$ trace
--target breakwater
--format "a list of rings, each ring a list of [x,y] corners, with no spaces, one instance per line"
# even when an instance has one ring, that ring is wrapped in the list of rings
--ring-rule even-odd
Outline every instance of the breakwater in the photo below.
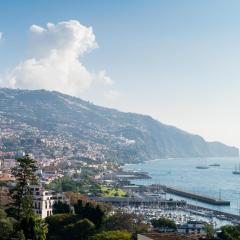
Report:
[[[230,201],[228,201],[211,197],[209,196],[202,195],[187,191],[180,189],[175,188],[163,185],[151,185],[151,187],[155,187],[156,188],[161,189],[167,193],[174,194],[183,197],[189,198],[193,200],[195,200],[206,203],[214,205],[223,206],[230,206]]]

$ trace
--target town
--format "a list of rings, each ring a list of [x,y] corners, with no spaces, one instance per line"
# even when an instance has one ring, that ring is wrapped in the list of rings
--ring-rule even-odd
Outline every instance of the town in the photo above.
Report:
[[[72,212],[74,212],[74,202],[76,205],[76,199],[83,199],[87,201],[110,205],[111,207],[110,215],[117,212],[134,216],[135,220],[141,219],[141,223],[145,226],[142,232],[135,233],[138,239],[154,239],[155,234],[158,239],[191,239],[209,239],[209,231],[211,231],[212,238],[219,236],[224,225],[234,225],[240,223],[240,216],[217,211],[190,204],[185,200],[175,200],[166,196],[169,190],[166,186],[158,185],[152,185],[148,186],[131,184],[131,179],[146,179],[151,178],[147,172],[133,171],[124,171],[122,165],[113,162],[109,162],[94,158],[85,160],[70,160],[61,156],[55,159],[42,161],[40,158],[36,161],[37,167],[36,175],[38,179],[38,184],[31,187],[33,202],[33,211],[42,219],[46,219],[56,213],[55,205],[61,202],[69,206]],[[14,186],[16,180],[12,173],[12,169],[19,164],[16,159],[28,157],[35,160],[35,156],[31,153],[26,154],[24,153],[3,151],[7,149],[1,148],[0,182],[1,186],[0,205],[6,207],[9,203],[9,193]],[[159,219],[171,222],[170,226],[153,222]]]
[[[13,0],[0,2],[0,240],[240,240],[240,126],[239,95],[240,83],[239,61],[240,57],[240,1],[214,0],[209,1],[173,0],[57,0],[26,1]]]

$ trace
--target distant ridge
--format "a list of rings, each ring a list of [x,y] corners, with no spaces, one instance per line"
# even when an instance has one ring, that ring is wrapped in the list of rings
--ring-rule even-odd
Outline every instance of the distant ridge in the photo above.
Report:
[[[107,160],[116,160],[122,162],[136,162],[158,158],[189,157],[234,157],[239,155],[238,149],[234,147],[230,147],[218,142],[207,142],[201,136],[190,134],[177,128],[163,124],[149,116],[132,113],[126,113],[111,109],[101,107],[75,97],[69,96],[58,92],[42,90],[20,90],[0,88],[0,143],[4,144],[10,147],[22,146],[37,151],[41,151],[47,154],[51,154],[43,143],[44,138],[55,140],[57,145],[62,140],[66,148],[60,151],[68,155],[75,143],[79,143],[78,149],[83,148],[83,149],[99,146],[100,150]],[[15,137],[5,134],[7,128],[15,133]]]

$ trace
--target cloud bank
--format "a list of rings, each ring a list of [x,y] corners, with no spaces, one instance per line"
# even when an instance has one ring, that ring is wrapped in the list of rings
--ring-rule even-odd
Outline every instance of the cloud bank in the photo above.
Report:
[[[98,47],[92,28],[81,25],[77,20],[70,20],[57,23],[58,24],[48,23],[45,28],[34,24],[29,28],[30,42],[29,48],[30,56],[1,77],[0,82],[0,86],[25,89],[43,89],[60,91],[68,94],[78,96],[85,90],[91,87],[95,83],[105,85],[109,85],[114,84],[112,80],[107,74],[105,70],[102,70],[97,73],[90,72],[81,62],[81,58],[87,53]]]

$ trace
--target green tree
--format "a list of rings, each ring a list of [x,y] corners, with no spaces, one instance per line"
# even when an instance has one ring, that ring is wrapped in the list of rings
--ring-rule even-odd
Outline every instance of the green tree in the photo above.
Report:
[[[104,228],[106,231],[119,230],[125,230],[129,232],[134,233],[136,232],[136,226],[139,224],[140,220],[133,214],[124,213],[120,212],[118,212],[113,215],[107,218],[104,223]]]
[[[69,204],[68,204],[64,202],[58,201],[57,203],[56,201],[53,205],[53,214],[69,213],[71,212],[71,210]]]
[[[126,231],[109,231],[105,232],[99,233],[90,238],[90,240],[131,240],[131,233],[130,233]]]
[[[175,229],[177,228],[176,224],[173,220],[166,218],[163,217],[158,219],[153,219],[151,222],[153,226],[153,227],[158,228],[166,228]]]
[[[16,240],[26,240],[25,236],[22,230],[21,230],[19,231],[18,231],[15,233],[13,238],[11,239]]]
[[[218,239],[223,240],[240,240],[240,225],[234,226],[230,225],[226,225],[226,226],[221,227],[221,231],[218,235]]]
[[[36,163],[33,159],[28,156],[30,155],[26,155],[26,156],[16,159],[17,163],[17,164],[12,170],[12,175],[15,177],[16,181],[16,186],[11,190],[10,194],[13,201],[12,206],[15,212],[15,218],[19,221],[21,217],[31,215],[32,213],[32,196],[31,192],[30,185],[36,183],[36,177],[35,173],[37,169]]]
[[[84,220],[79,220],[78,222],[65,226],[64,231],[65,239],[78,240],[87,240],[94,232],[95,226],[92,222],[87,219],[82,219]]]
[[[12,212],[15,218],[18,222],[17,226],[14,231],[20,233],[19,238],[23,238],[20,232],[22,230],[26,239],[39,240],[45,240],[47,232],[47,225],[36,215],[34,213],[32,208],[33,204],[32,194],[31,189],[31,185],[37,184],[37,179],[35,174],[37,170],[36,161],[28,156],[30,155],[25,155],[24,157],[16,159],[17,163],[15,167],[12,170],[12,174],[16,180],[16,185],[10,192],[12,200],[12,208],[10,212]]]
[[[205,226],[207,234],[207,236],[206,236],[208,240],[213,240],[214,238],[214,229],[212,225],[208,224],[205,225]]]
[[[75,223],[80,220],[79,217],[80,216],[64,213],[66,214],[57,214],[47,217],[45,220],[48,225],[48,231],[47,238],[50,239],[64,239],[63,237],[64,231],[64,227],[70,224],[71,224]]]
[[[80,200],[78,200],[78,201],[74,206],[75,213],[82,219],[86,218],[93,222],[96,226],[96,228],[99,228],[101,225],[104,219],[105,214],[104,211],[99,205],[95,206],[90,202],[87,202],[84,207],[83,204],[84,203]]]
[[[7,218],[5,219],[1,218],[0,221],[0,240],[6,240],[10,239],[10,237],[13,233],[13,225],[11,221]]]
[[[46,218],[46,221],[49,227],[49,231],[47,237],[50,240],[69,240],[69,239],[73,240],[77,239],[82,240],[87,240],[89,236],[93,234],[95,230],[95,226],[90,220],[86,219],[79,219],[79,215],[67,214],[56,214]]]
[[[33,215],[29,217],[22,218],[20,224],[20,229],[23,230],[24,234],[27,239],[38,240],[44,240],[46,239],[46,235],[48,231],[48,229],[46,223],[40,218],[36,215]]]
[[[7,217],[7,215],[4,210],[0,209],[0,240],[5,240],[10,239],[10,236],[12,236],[14,231],[14,228],[15,224],[16,224],[14,219],[12,218]]]

